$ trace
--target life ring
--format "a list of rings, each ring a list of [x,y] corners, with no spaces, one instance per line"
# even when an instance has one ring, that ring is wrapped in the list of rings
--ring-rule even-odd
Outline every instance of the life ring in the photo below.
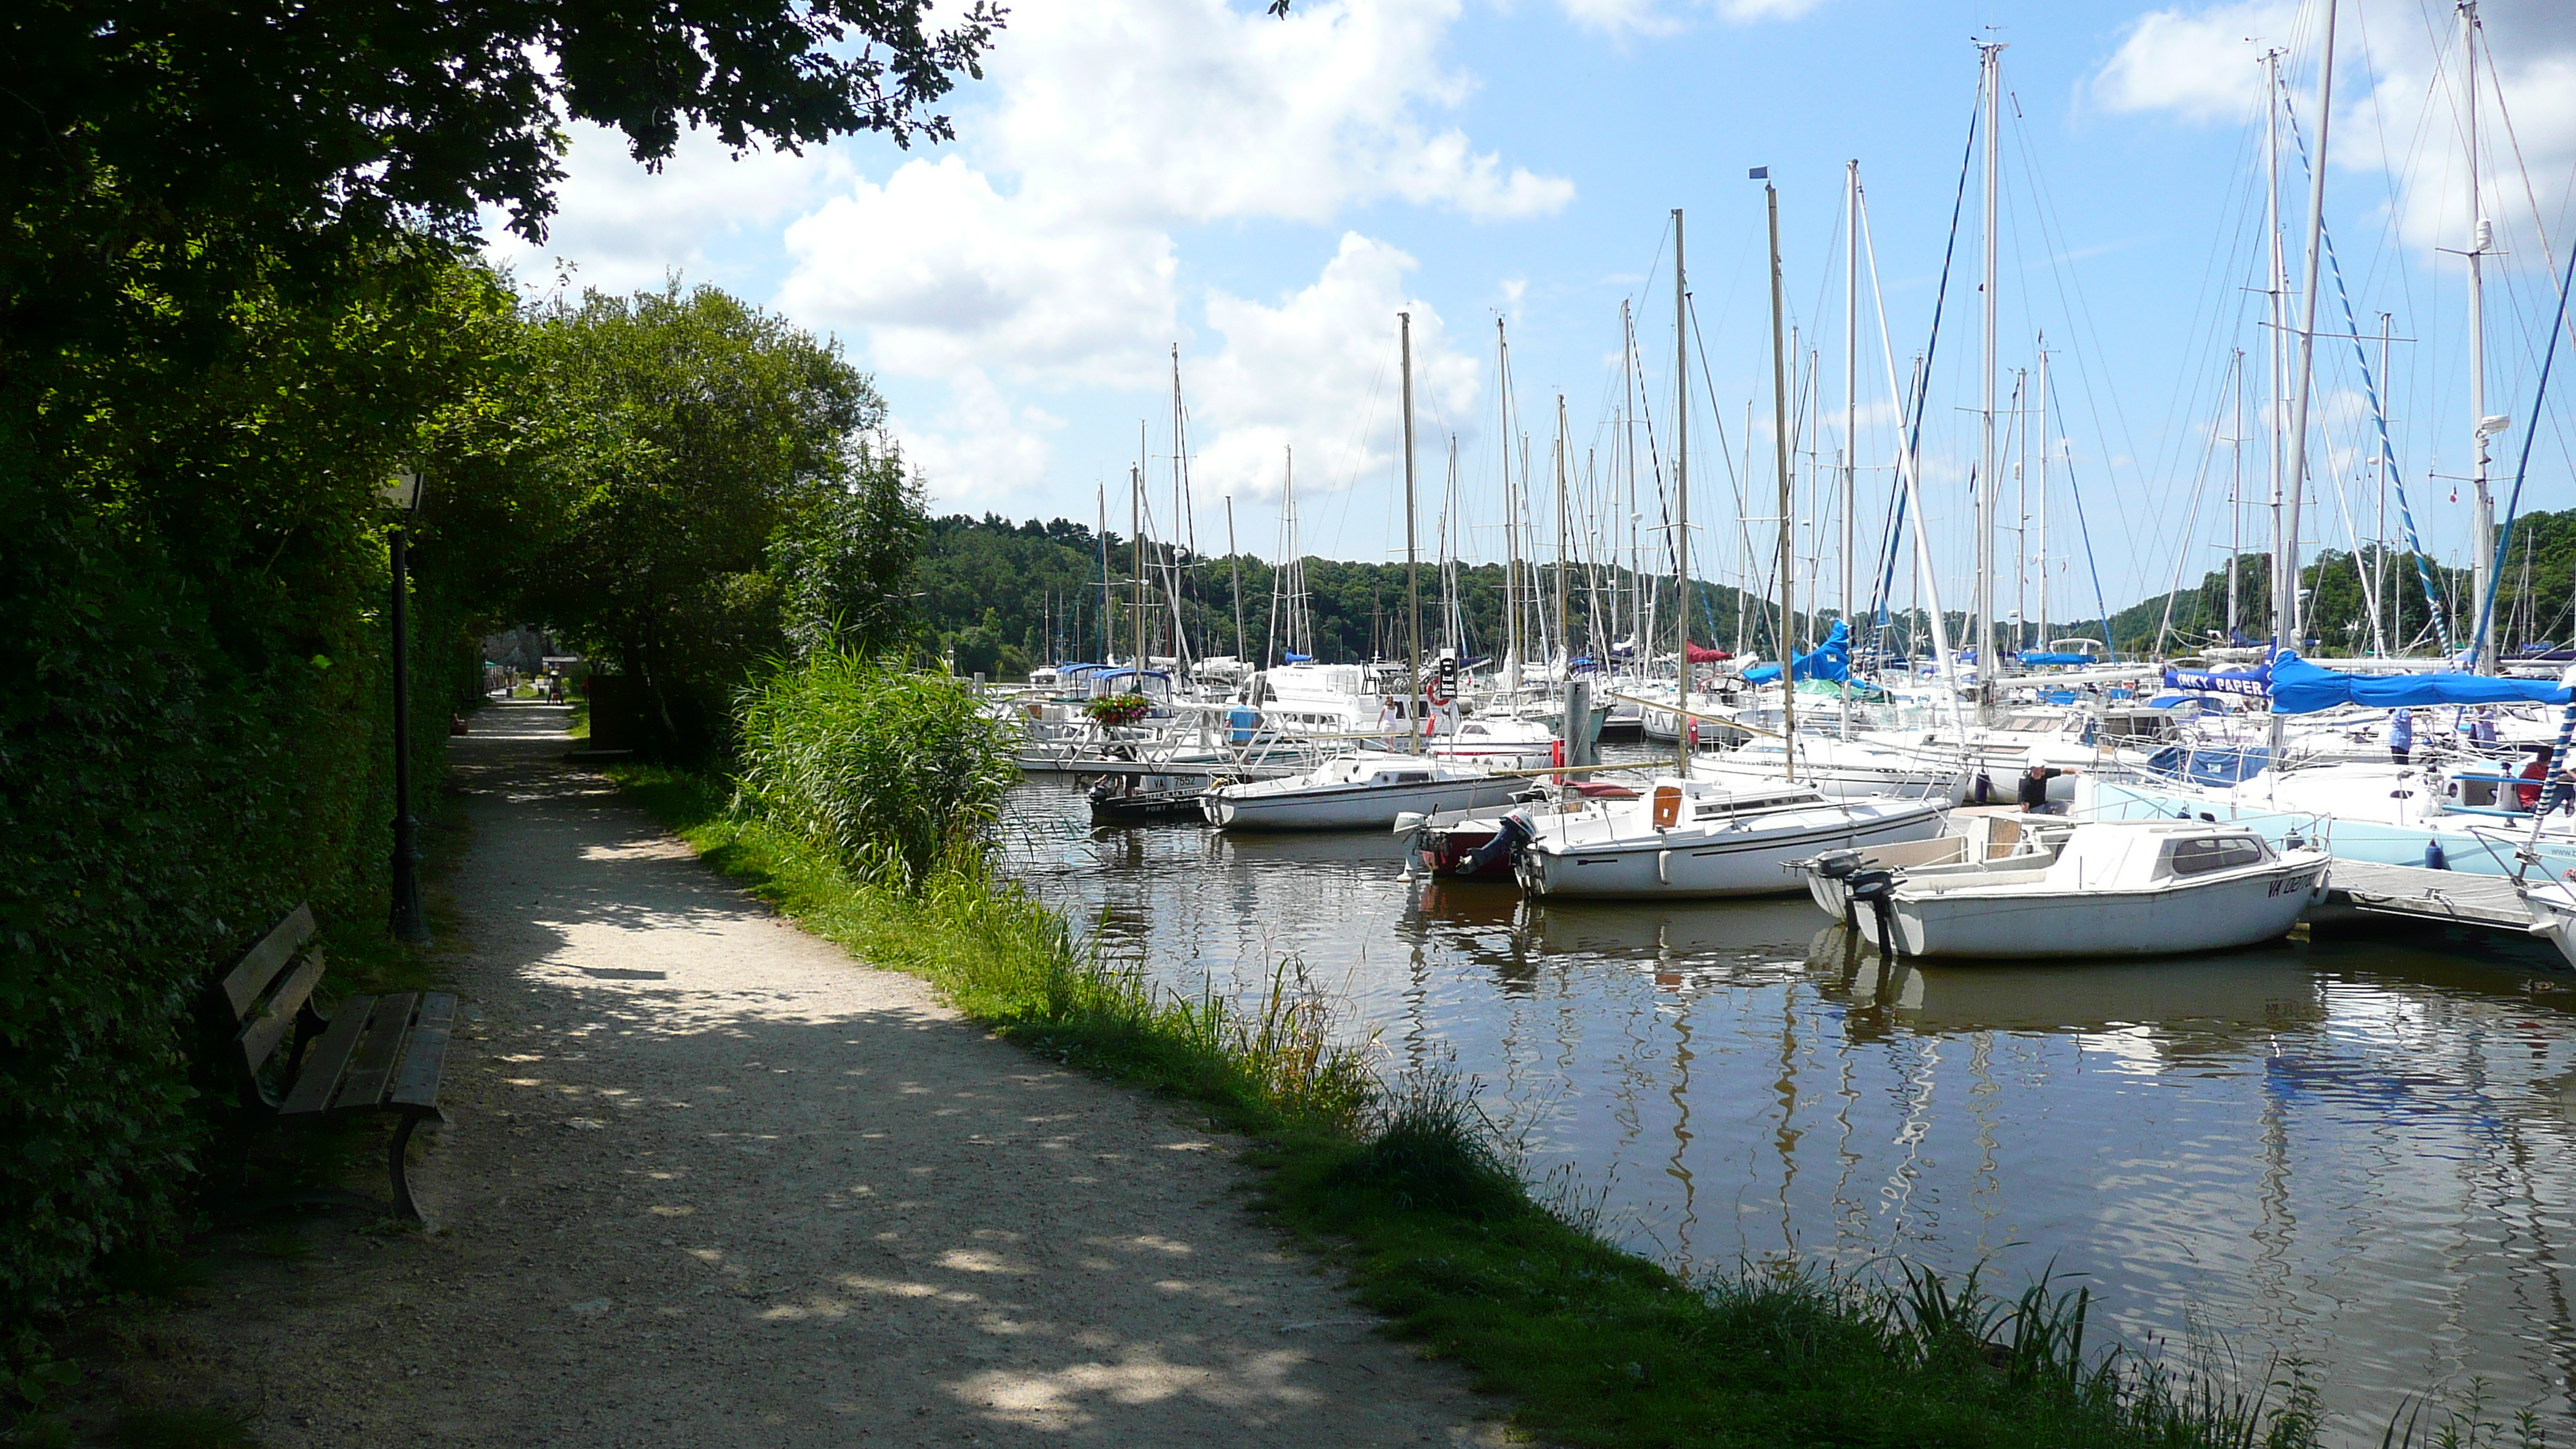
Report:
[[[1453,702],[1454,694],[1443,679],[1435,675],[1425,684],[1425,698],[1432,707],[1443,707]]]

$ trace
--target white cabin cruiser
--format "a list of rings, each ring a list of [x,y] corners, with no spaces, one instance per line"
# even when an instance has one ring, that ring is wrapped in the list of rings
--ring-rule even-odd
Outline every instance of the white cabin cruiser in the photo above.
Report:
[[[1346,830],[1391,828],[1399,815],[1504,805],[1531,783],[1526,776],[1500,774],[1467,763],[1428,756],[1368,750],[1337,758],[1305,774],[1279,779],[1214,787],[1201,798],[1206,819],[1219,827],[1234,830]]]
[[[2281,937],[2326,893],[2328,853],[2303,845],[2277,850],[2250,828],[2196,821],[2095,821],[2049,831],[2039,850],[1989,860],[1896,869],[1881,912],[1856,880],[1848,909],[1854,928],[1883,951],[1892,931],[1896,955],[2012,959],[2156,955],[2234,949]]]
[[[1750,896],[1792,893],[1804,887],[1791,865],[1820,852],[1932,837],[1941,831],[1947,806],[1940,802],[1884,800],[1831,801],[1809,788],[1789,798],[1774,797],[1751,809],[1725,784],[1665,777],[1635,800],[1607,802],[1579,814],[1538,820],[1519,854],[1516,875],[1525,890],[1540,896],[1629,898]]]

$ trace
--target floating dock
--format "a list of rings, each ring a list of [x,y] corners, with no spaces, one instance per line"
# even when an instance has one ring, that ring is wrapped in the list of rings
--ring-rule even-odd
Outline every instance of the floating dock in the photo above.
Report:
[[[2313,925],[2343,925],[2373,918],[2528,934],[2534,919],[2511,877],[2338,859],[2330,867],[2328,899],[2305,918]]]

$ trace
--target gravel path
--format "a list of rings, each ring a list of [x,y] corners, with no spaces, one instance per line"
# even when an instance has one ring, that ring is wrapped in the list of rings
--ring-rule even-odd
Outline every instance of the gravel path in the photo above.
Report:
[[[729,887],[596,778],[559,766],[564,710],[518,704],[487,710],[455,745],[472,842],[450,885],[472,923],[452,962],[456,989],[480,1011],[451,1056],[447,1095],[455,1126],[424,1137],[413,1183],[436,1233],[382,1236],[341,1224],[311,1228],[307,1256],[229,1269],[173,1325],[198,1371],[220,1374],[259,1407],[258,1434],[270,1446],[443,1442],[515,1446],[904,1444],[1375,1445],[1505,1441],[1461,1373],[1374,1334],[1369,1319],[1239,1205],[1246,1173],[1175,1107],[1040,1062],[963,1021],[911,978],[865,968]]]

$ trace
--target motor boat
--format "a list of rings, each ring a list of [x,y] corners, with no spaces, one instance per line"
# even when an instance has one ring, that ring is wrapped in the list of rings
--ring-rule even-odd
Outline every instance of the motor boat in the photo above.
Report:
[[[2198,821],[2090,821],[2042,831],[2036,848],[1986,860],[1891,869],[1875,883],[1852,879],[1846,917],[1870,944],[1903,956],[2020,959],[2178,954],[2238,948],[2281,937],[2326,893],[2330,856],[2302,843],[2278,850],[2251,828]]]
[[[1216,786],[1201,797],[1206,820],[1224,829],[1274,831],[1388,829],[1406,812],[1427,815],[1441,811],[1494,807],[1508,803],[1531,784],[1529,776],[1497,773],[1468,763],[1429,756],[1378,751],[1361,751],[1330,761],[1305,774],[1264,781]]]
[[[1804,886],[1792,865],[1825,851],[1928,838],[1942,832],[1946,803],[1915,800],[1829,800],[1809,786],[1783,797],[1746,799],[1747,792],[1709,781],[1665,776],[1636,800],[1610,802],[1578,814],[1538,820],[1517,854],[1516,876],[1525,890],[1538,896],[1616,898],[1755,896],[1794,893]]]

